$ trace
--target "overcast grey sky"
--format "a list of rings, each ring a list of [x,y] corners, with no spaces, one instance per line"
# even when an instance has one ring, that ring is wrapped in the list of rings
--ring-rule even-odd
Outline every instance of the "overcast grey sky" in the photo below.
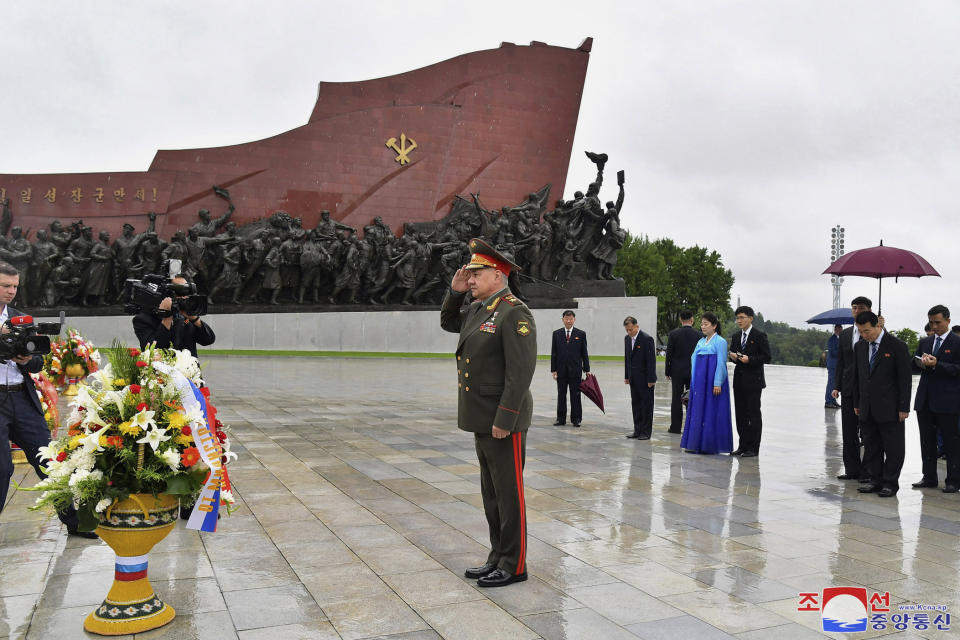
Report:
[[[449,2],[430,1],[100,2],[5,2],[0,73],[0,173],[145,171],[157,149],[221,146],[263,138],[305,124],[314,103],[317,82],[359,80],[399,73],[472,51],[534,40],[574,48],[587,36],[595,37],[565,195],[588,184],[594,167],[581,155],[584,149],[608,152],[611,168],[627,171],[627,197],[622,219],[629,231],[715,248],[736,277],[732,295],[771,318],[797,324],[832,305],[829,278],[820,274],[829,263],[829,231],[835,223],[846,227],[848,250],[884,243],[917,251],[934,265],[944,277],[885,281],[883,310],[890,327],[922,328],[927,308],[938,302],[955,308],[955,322],[960,322],[960,254],[955,243],[960,144],[960,4],[953,2],[838,1],[666,2]],[[861,293],[876,298],[877,281],[848,277],[841,294],[844,302]]]

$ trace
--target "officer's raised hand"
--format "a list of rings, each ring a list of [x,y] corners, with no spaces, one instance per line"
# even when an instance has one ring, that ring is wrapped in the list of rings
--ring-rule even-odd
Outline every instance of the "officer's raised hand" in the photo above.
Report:
[[[452,290],[459,293],[463,293],[469,290],[469,285],[470,271],[464,267],[460,267],[454,275],[451,281],[451,285],[450,286]]]

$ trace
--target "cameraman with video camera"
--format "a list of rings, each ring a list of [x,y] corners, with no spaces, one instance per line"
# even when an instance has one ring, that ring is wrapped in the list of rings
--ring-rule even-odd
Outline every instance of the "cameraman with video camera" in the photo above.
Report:
[[[0,359],[0,512],[6,501],[9,485],[14,469],[8,440],[19,446],[41,479],[46,478],[37,455],[40,447],[50,445],[51,437],[34,384],[30,374],[41,371],[44,359],[36,352],[25,354],[17,348],[15,339],[13,352],[22,354],[10,356],[8,350],[2,354],[7,357]],[[8,305],[16,296],[20,282],[19,271],[7,262],[0,261],[0,332],[6,337],[16,337],[14,325],[33,327],[33,320]],[[76,510],[72,507],[58,514],[59,519],[66,525],[68,534],[88,538],[98,538],[95,533],[78,531],[78,519]],[[14,318],[22,318],[28,322],[15,322]],[[36,344],[44,345],[42,340],[36,340]],[[49,352],[48,338],[45,343]],[[9,346],[5,339],[3,347]]]
[[[142,310],[133,317],[133,326],[142,350],[147,344],[155,342],[158,348],[188,349],[193,356],[197,358],[197,345],[206,346],[213,344],[215,340],[215,335],[211,327],[201,320],[200,315],[206,310],[184,303],[197,297],[188,295],[194,290],[183,276],[176,276],[170,279],[169,287],[173,292],[184,294],[163,298],[158,304],[156,310]]]

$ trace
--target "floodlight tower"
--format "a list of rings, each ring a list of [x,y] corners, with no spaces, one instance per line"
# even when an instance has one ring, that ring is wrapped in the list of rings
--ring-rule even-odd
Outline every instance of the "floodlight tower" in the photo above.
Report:
[[[845,229],[837,224],[831,231],[831,264],[843,256],[845,252],[844,245],[844,239]],[[842,276],[832,275],[831,280],[833,288],[833,308],[838,310],[841,306],[840,289],[844,280]]]

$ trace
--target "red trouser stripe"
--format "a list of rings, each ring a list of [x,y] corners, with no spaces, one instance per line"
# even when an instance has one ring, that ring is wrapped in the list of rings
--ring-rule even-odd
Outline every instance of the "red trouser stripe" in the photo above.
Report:
[[[522,475],[523,469],[522,444],[522,432],[513,432],[513,441],[515,469],[517,491],[519,502],[521,530],[521,546],[519,559],[517,565],[516,574],[522,574],[525,570],[526,536],[525,505]]]
[[[148,573],[146,570],[130,573],[115,571],[115,580],[120,581],[134,581],[146,578]]]

